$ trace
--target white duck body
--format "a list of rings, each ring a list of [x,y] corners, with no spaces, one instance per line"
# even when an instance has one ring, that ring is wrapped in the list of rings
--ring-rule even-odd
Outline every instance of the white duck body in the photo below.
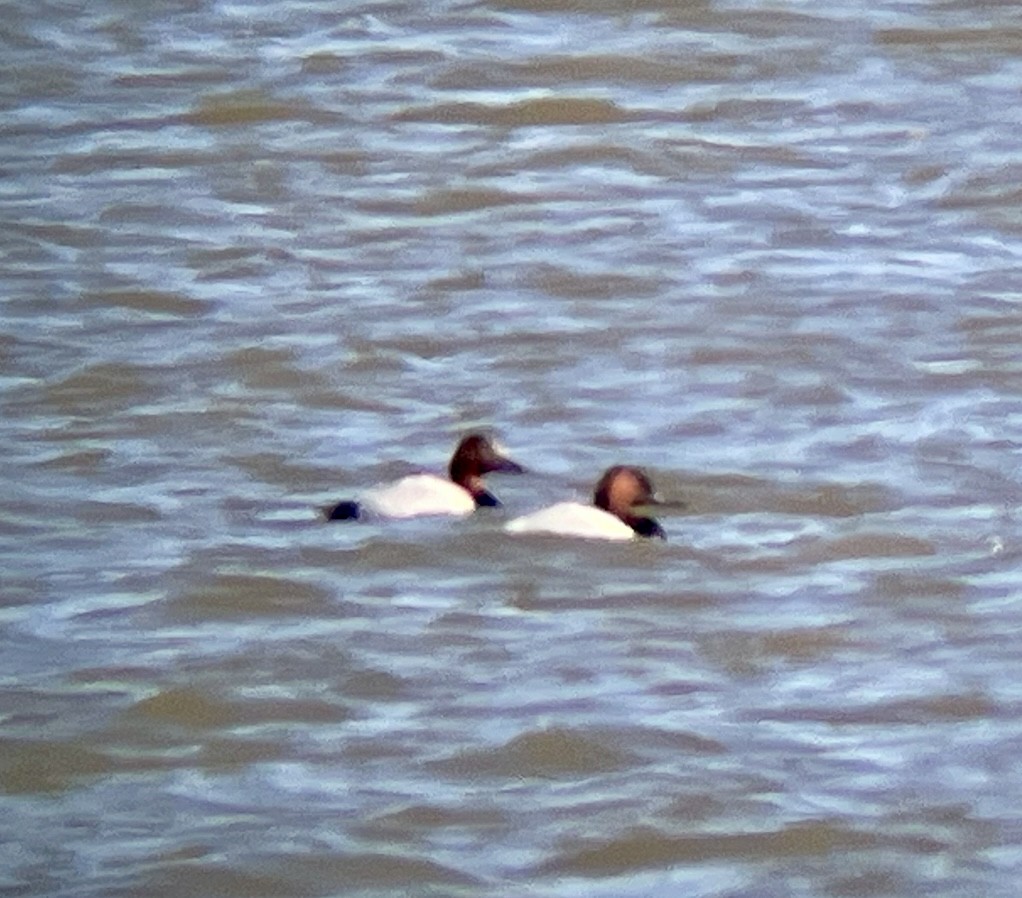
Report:
[[[361,496],[360,504],[365,511],[375,516],[397,519],[436,515],[466,516],[475,511],[476,503],[472,495],[464,488],[447,479],[431,474],[414,474],[391,483],[372,488]]]
[[[514,519],[505,525],[506,532],[518,534],[543,533],[571,537],[624,541],[634,539],[636,531],[616,516],[594,506],[573,502],[562,502],[540,510]]]

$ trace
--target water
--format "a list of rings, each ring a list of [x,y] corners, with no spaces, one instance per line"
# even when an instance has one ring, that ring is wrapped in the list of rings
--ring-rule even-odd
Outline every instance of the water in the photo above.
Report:
[[[1022,878],[1019,651],[1020,266],[1018,9],[998,3],[799,4],[650,3],[123,3],[8,3],[1,28],[0,449],[6,459],[0,524],[0,893],[10,895],[728,896],[1016,895]],[[458,436],[477,427],[496,433],[531,475],[490,481],[507,508],[462,521],[327,526],[318,509],[379,479],[443,466]],[[601,469],[618,462],[646,465],[661,493],[687,504],[661,516],[669,542],[620,546],[501,536],[505,516],[590,491]]]

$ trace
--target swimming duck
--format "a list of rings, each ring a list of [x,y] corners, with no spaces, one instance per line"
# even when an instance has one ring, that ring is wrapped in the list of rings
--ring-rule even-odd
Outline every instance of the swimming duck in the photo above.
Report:
[[[372,488],[358,500],[342,500],[326,512],[328,520],[345,520],[358,519],[366,512],[388,518],[407,518],[431,515],[467,515],[479,507],[496,507],[502,503],[485,488],[483,477],[489,473],[524,473],[522,467],[496,450],[490,440],[480,434],[471,434],[460,441],[452,457],[448,469],[449,479],[430,474],[418,474],[407,476],[393,483]]]
[[[605,471],[596,486],[591,506],[573,502],[562,502],[530,514],[513,519],[505,525],[505,530],[512,533],[539,533],[612,540],[626,540],[637,536],[667,538],[658,521],[635,514],[636,507],[660,504],[654,495],[650,480],[640,468],[617,464]]]

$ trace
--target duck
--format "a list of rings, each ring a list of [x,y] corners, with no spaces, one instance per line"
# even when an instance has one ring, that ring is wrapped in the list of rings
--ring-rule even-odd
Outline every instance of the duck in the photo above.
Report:
[[[665,531],[655,519],[638,515],[634,510],[638,507],[662,504],[656,497],[649,477],[639,468],[627,465],[616,465],[607,469],[596,484],[591,505],[574,502],[561,502],[535,512],[512,519],[503,528],[511,534],[527,534],[538,533],[607,540],[628,540],[638,536],[666,539]]]
[[[373,516],[396,519],[441,515],[463,516],[472,513],[477,507],[498,507],[502,504],[486,487],[483,478],[487,473],[524,474],[524,468],[497,450],[492,442],[485,435],[474,433],[466,436],[457,445],[448,467],[448,478],[424,473],[409,475],[394,482],[372,488],[357,500],[342,500],[326,510],[327,520],[357,520],[367,513]]]

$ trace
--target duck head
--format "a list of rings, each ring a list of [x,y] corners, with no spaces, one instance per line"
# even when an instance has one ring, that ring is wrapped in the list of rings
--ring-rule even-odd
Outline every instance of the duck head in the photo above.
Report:
[[[642,536],[666,539],[666,534],[656,520],[636,514],[635,509],[641,507],[661,504],[655,496],[652,485],[646,474],[639,468],[623,465],[618,465],[610,468],[603,474],[596,487],[593,500],[595,506],[616,516]]]
[[[506,473],[519,474],[524,473],[524,468],[498,451],[487,437],[479,434],[471,434],[462,439],[452,457],[449,467],[450,480],[466,489],[473,497],[478,506],[500,506],[499,500],[486,490],[483,478],[490,473]]]

